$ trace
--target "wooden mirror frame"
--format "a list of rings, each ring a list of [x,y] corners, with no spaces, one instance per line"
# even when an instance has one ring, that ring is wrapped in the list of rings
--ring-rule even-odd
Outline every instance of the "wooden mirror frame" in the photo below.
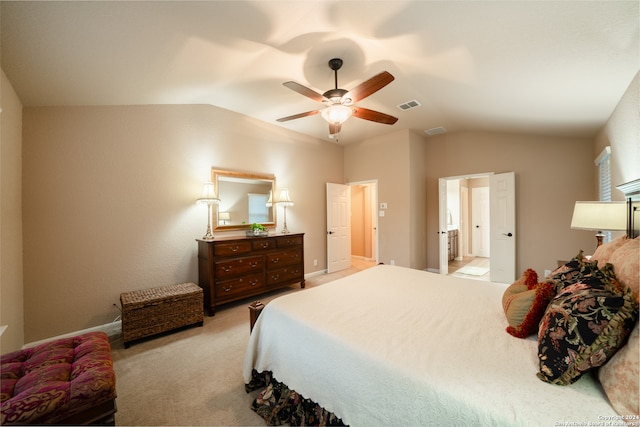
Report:
[[[215,193],[221,201],[214,211],[213,216],[214,231],[222,231],[247,230],[251,228],[251,224],[247,220],[240,223],[234,223],[227,225],[220,225],[219,212],[225,212],[220,208],[225,206],[225,192],[228,191],[223,184],[222,193],[220,183],[224,182],[231,185],[234,182],[249,184],[253,182],[257,185],[264,184],[269,184],[272,197],[275,193],[276,187],[275,176],[271,174],[266,174],[240,171],[212,168],[211,173],[211,178],[214,188]],[[265,228],[276,227],[276,210],[274,204],[270,209],[270,221],[260,222]]]

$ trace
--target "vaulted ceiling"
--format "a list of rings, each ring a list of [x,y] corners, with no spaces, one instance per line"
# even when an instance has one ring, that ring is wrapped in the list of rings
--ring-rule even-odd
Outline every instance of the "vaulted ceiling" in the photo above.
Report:
[[[334,87],[334,74],[327,64],[330,58],[341,57],[345,62],[338,74],[338,86],[347,90],[385,70],[394,75],[395,80],[357,105],[398,117],[398,122],[390,126],[351,117],[343,126],[339,142],[347,143],[399,129],[426,130],[444,126],[449,132],[477,130],[591,137],[603,126],[640,67],[640,1],[275,1],[133,1],[1,2],[1,65],[25,106],[180,104],[210,104],[315,137],[328,139],[328,125],[319,114],[279,124],[277,118],[316,109],[322,105],[281,85],[290,79],[321,93]],[[397,106],[416,99],[421,106],[404,111]]]

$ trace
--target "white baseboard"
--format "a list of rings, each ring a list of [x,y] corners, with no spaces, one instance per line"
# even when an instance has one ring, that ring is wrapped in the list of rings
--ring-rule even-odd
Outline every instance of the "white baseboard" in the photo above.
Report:
[[[430,272],[439,274],[441,270],[432,268],[428,268],[425,270]]]
[[[83,334],[85,333],[101,331],[106,333],[109,337],[117,335],[122,332],[122,324],[121,320],[120,320],[107,324],[101,325],[83,330],[74,332],[29,343],[25,344],[22,348],[28,348],[32,347],[48,342],[59,339],[67,338]]]
[[[327,270],[325,268],[324,270],[320,270],[312,273],[306,274],[305,275],[305,280],[313,277],[321,275],[326,274]]]

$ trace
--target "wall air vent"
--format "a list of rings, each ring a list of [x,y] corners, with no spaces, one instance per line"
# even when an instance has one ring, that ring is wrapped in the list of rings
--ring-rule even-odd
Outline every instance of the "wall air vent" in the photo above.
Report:
[[[415,108],[421,106],[420,102],[416,100],[412,100],[398,105],[398,108],[403,111],[404,111]]]
[[[433,128],[425,130],[425,134],[426,133],[430,136],[446,133],[448,131],[443,127],[436,127],[434,128]]]

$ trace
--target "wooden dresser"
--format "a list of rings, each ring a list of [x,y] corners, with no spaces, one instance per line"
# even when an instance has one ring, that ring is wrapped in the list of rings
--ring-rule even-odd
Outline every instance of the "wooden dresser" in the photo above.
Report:
[[[262,237],[238,237],[218,238],[210,241],[198,239],[198,262],[199,284],[204,293],[204,306],[209,316],[213,316],[216,307],[222,304],[261,294],[276,289],[299,283],[304,289],[304,267],[303,234],[287,234]]]

